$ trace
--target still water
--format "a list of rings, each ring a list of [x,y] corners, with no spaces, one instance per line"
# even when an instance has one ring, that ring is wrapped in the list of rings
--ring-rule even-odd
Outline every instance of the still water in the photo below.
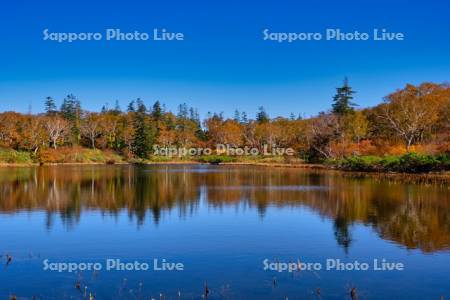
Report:
[[[354,287],[359,299],[450,299],[450,191],[448,186],[395,183],[374,178],[354,178],[337,172],[257,167],[194,166],[66,166],[0,169],[0,300],[15,295],[19,299],[89,299],[90,294],[98,299],[205,299],[283,299],[351,299],[350,290]],[[97,263],[102,269],[69,272],[45,269],[45,262],[60,266],[71,263],[78,266]],[[338,260],[343,263],[367,263],[369,270],[327,270],[327,262]],[[123,263],[138,263],[150,270],[107,270],[107,261],[115,259]],[[374,271],[374,259],[404,265],[404,270]],[[159,268],[163,268],[163,262],[178,263],[182,270],[154,270],[155,259]],[[292,266],[302,265],[303,270],[281,271],[273,270],[288,264]],[[305,268],[308,263],[315,263],[316,268]]]

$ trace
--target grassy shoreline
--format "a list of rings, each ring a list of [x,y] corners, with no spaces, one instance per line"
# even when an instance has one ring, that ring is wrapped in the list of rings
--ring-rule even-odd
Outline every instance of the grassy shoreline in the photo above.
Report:
[[[400,156],[353,156],[341,159],[325,161],[325,163],[335,168],[347,171],[368,172],[405,173],[414,173],[421,174],[435,172],[443,172],[450,171],[450,156],[445,154],[437,155],[428,155],[412,153],[408,153]]]
[[[384,157],[368,156],[356,156],[338,160],[331,160],[316,164],[308,163],[296,158],[276,157],[234,157],[213,155],[205,157],[192,157],[180,158],[154,157],[150,159],[127,159],[119,154],[94,149],[78,148],[72,148],[49,152],[44,156],[40,156],[27,152],[23,152],[7,149],[0,149],[0,167],[20,167],[70,165],[108,165],[116,164],[120,165],[127,164],[158,165],[211,164],[229,166],[255,166],[266,167],[308,169],[338,171],[351,176],[372,176],[391,179],[400,178],[414,178],[420,182],[426,182],[435,180],[446,183],[450,183],[450,158],[446,155],[435,156],[410,153],[400,156],[388,156]]]

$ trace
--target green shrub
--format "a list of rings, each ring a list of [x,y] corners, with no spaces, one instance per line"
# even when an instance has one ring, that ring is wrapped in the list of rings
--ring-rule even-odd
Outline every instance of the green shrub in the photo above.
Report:
[[[387,156],[383,157],[371,156],[354,156],[345,158],[341,160],[328,162],[336,165],[340,168],[345,170],[371,172],[376,171],[385,172],[424,173],[434,171],[450,170],[450,160],[449,156],[445,155],[434,156],[430,155],[422,155],[414,153],[410,153],[400,156]]]
[[[448,157],[445,155],[436,156],[428,155],[421,155],[414,153],[409,153],[402,156],[398,157],[396,161],[383,161],[383,166],[385,170],[390,171],[402,172],[417,173],[421,173],[434,171],[447,170],[449,166]]]
[[[166,162],[170,162],[178,160],[182,160],[176,157],[162,156],[151,156],[149,159],[150,162],[161,163]]]
[[[224,163],[231,162],[235,162],[236,160],[236,158],[235,157],[227,156],[216,155],[213,155],[209,156],[203,156],[199,158],[199,161],[202,162],[214,164]]]
[[[381,159],[380,157],[372,156],[351,156],[353,157],[346,158],[339,162],[340,167],[347,170],[360,171],[364,171],[368,172],[375,171],[377,170],[380,163]]]
[[[33,163],[33,159],[31,153],[29,152],[18,151],[10,149],[5,149],[1,148],[0,151],[0,163],[8,163],[13,164],[11,163],[24,164],[29,164]]]
[[[128,160],[129,163],[137,165],[141,165],[145,164],[145,160],[140,158],[132,158]]]

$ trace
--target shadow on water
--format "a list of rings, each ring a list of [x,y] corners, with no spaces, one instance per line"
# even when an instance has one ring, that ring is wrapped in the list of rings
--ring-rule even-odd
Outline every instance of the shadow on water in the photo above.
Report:
[[[148,216],[157,225],[165,212],[177,211],[180,218],[195,215],[203,198],[209,207],[219,209],[226,206],[246,206],[256,208],[263,219],[268,207],[306,207],[317,214],[333,220],[335,241],[347,252],[352,242],[352,225],[357,223],[372,227],[383,239],[391,240],[408,248],[431,252],[450,249],[450,193],[448,187],[440,186],[396,183],[368,178],[356,178],[344,177],[332,172],[308,170],[260,168],[256,167],[170,166],[51,166],[45,167],[0,169],[0,213],[7,214],[22,211],[44,211],[46,215],[46,225],[50,231],[55,218],[59,216],[68,229],[76,226],[85,211],[95,210],[110,215],[116,215],[126,210],[130,219],[142,225]]]

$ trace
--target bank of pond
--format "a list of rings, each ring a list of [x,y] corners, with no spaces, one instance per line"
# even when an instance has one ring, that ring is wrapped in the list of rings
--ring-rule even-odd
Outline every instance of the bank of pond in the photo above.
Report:
[[[328,159],[319,162],[311,163],[304,159],[282,156],[264,156],[252,157],[217,155],[213,155],[193,157],[174,157],[152,156],[147,159],[142,159],[122,156],[114,152],[83,148],[66,148],[54,149],[37,153],[0,148],[0,165],[6,166],[11,165],[75,164],[118,164],[122,163],[143,164],[161,163],[165,164],[188,163],[229,164],[257,165],[264,166],[333,169],[347,171],[388,173],[409,173],[416,174],[439,173],[447,176],[450,169],[450,156],[446,154],[433,155],[427,154],[408,153],[403,155],[369,156],[353,156],[337,159]]]

